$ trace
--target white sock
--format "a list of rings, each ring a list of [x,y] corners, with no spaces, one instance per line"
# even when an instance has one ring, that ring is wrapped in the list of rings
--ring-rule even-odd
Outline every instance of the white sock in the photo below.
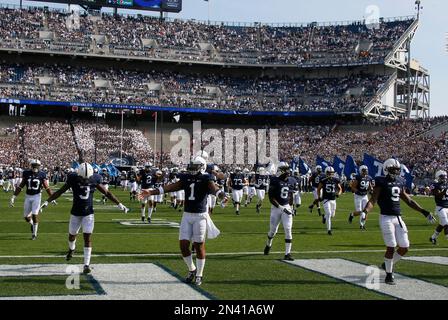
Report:
[[[395,251],[393,258],[393,263],[395,264],[403,258],[403,256],[402,256],[396,252]]]
[[[197,269],[196,276],[202,277],[203,272],[205,264],[205,259],[197,259],[199,258],[196,259]]]
[[[439,232],[435,231],[431,238],[433,239],[437,239],[440,234]]]
[[[267,246],[271,247],[273,242],[273,238],[269,238],[268,236],[267,245]]]
[[[196,268],[193,262],[192,255],[191,255],[187,257],[183,257],[184,262],[185,262],[189,270],[190,271],[194,271]]]
[[[72,241],[67,242],[69,243],[69,249],[71,250],[75,250],[76,246],[76,240]]]
[[[150,206],[148,209],[148,218],[151,218],[153,210],[152,206],[151,208]]]
[[[90,265],[90,261],[91,257],[92,249],[91,247],[84,247],[84,265],[90,266],[88,265]]]
[[[386,272],[388,273],[392,273],[393,269],[393,259],[391,259],[385,258],[384,261],[385,259]]]
[[[38,230],[38,223],[34,223],[36,224],[33,224],[33,235],[35,235],[36,237]]]
[[[327,227],[327,231],[330,231],[332,226],[331,219],[331,215],[327,215],[326,218]]]
[[[145,217],[145,208],[141,208],[141,217]]]
[[[290,254],[292,245],[292,243],[285,243],[285,255]]]

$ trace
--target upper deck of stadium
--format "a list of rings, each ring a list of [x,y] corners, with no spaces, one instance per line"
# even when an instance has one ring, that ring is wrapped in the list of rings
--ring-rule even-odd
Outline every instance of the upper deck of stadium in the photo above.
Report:
[[[418,23],[417,17],[413,16],[390,18],[381,18],[377,24],[366,24],[366,21],[355,21],[316,23],[277,23],[273,24],[259,23],[219,22],[173,19],[161,19],[152,16],[134,15],[116,15],[98,12],[93,14],[85,12],[76,13],[44,7],[24,8],[3,5],[0,9],[0,50],[27,52],[45,52],[63,55],[97,56],[130,59],[136,59],[195,64],[201,64],[242,67],[320,67],[383,64],[399,41]]]

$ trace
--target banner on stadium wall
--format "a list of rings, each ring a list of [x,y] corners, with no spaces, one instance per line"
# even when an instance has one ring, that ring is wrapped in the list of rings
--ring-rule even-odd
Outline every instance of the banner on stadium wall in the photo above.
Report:
[[[363,163],[368,167],[370,175],[373,177],[376,177],[385,175],[385,173],[383,169],[383,162],[367,154],[364,154],[364,158]],[[406,187],[409,189],[413,189],[412,188],[414,178],[409,170],[406,165],[402,164],[401,165],[401,171],[400,176],[405,179],[406,183]]]
[[[309,174],[311,171],[311,169],[307,163],[301,158],[299,158],[299,166],[300,174],[302,175]]]

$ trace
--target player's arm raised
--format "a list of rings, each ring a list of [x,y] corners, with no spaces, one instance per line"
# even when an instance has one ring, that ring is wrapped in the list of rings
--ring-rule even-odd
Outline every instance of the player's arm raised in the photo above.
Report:
[[[157,189],[142,189],[138,196],[138,199],[141,200],[146,197],[153,195],[157,195],[162,194],[169,192],[174,192],[178,191],[182,189],[182,183],[183,182],[179,181],[178,182],[161,187]]]
[[[427,218],[430,223],[435,223],[435,219],[431,214],[430,212],[422,208],[416,201],[411,198],[409,194],[407,194],[403,189],[400,195],[401,200],[403,200],[408,206],[416,211],[421,213]]]
[[[104,195],[110,200],[118,206],[118,208],[126,213],[130,210],[122,204],[115,195],[114,195],[108,190],[106,190],[102,184],[98,184],[96,187],[98,191],[99,191]]]
[[[67,191],[70,187],[66,182],[61,188],[54,193],[50,195],[48,199],[42,204],[40,209],[46,208],[48,206],[49,202],[52,202],[59,198],[59,197]]]

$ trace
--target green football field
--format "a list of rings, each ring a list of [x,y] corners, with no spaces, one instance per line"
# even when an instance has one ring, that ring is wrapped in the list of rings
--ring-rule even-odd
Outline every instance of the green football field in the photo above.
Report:
[[[202,290],[217,299],[255,299],[259,300],[270,299],[392,299],[392,297],[338,280],[328,275],[288,264],[282,261],[284,253],[284,237],[281,225],[269,256],[263,255],[269,223],[269,204],[265,202],[261,214],[255,214],[255,197],[252,204],[241,210],[241,216],[236,216],[230,203],[224,210],[218,205],[212,218],[222,234],[216,239],[207,241],[206,248],[209,255],[206,262]],[[99,202],[100,196],[96,191],[95,223],[92,264],[137,263],[154,263],[162,266],[173,274],[184,277],[187,270],[178,250],[178,228],[168,222],[179,223],[182,214],[166,205],[160,205],[153,217],[154,225],[122,224],[128,220],[138,221],[140,217],[139,203],[129,201],[129,193],[110,188],[132,211],[126,215],[110,204],[103,205]],[[311,202],[312,194],[303,194],[303,204],[294,220],[292,254],[295,259],[321,259],[340,258],[368,265],[380,265],[384,255],[384,246],[378,224],[378,213],[377,208],[369,216],[367,231],[359,231],[357,218],[351,226],[347,223],[348,214],[353,208],[353,194],[345,194],[338,201],[338,208],[333,224],[333,236],[328,236],[316,209],[311,215],[307,207]],[[65,264],[64,255],[67,249],[67,238],[69,214],[71,203],[71,193],[67,193],[60,198],[56,206],[51,205],[40,215],[39,236],[35,242],[30,240],[30,227],[22,219],[23,193],[17,198],[15,208],[9,208],[10,194],[0,191],[0,265],[35,264]],[[435,226],[429,224],[421,214],[413,211],[403,205],[405,221],[408,227],[411,244],[409,256],[448,256],[448,243],[442,234],[439,238],[439,243],[435,246],[428,241]],[[47,295],[64,294],[64,290],[54,288],[58,282],[58,277],[22,278],[0,278],[0,296]],[[445,287],[448,287],[448,265],[409,261],[401,261],[394,270],[398,273]],[[82,265],[82,238],[78,238],[77,251],[71,264]],[[434,200],[428,197],[416,197],[417,201],[430,211],[434,211]],[[85,278],[80,285],[88,293],[93,290]],[[61,286],[66,280],[60,278]]]

